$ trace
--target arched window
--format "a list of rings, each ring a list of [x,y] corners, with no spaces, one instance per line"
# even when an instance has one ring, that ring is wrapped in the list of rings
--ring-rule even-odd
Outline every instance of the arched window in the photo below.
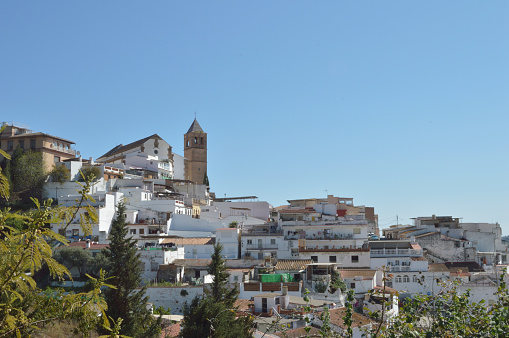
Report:
[[[195,137],[194,140],[194,144],[197,144],[197,137]]]
[[[408,283],[410,280],[409,276],[408,275],[404,275],[403,277],[403,281],[404,283]]]
[[[187,143],[187,147],[189,147],[190,144],[188,139]]]
[[[399,275],[398,274],[395,278],[395,282],[397,283],[401,283],[402,281],[402,277]]]

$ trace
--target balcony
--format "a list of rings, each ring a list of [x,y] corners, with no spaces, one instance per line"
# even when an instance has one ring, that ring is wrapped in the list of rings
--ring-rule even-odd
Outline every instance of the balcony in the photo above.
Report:
[[[68,148],[60,146],[55,146],[54,144],[50,144],[50,148],[53,150],[54,150],[65,153],[70,154],[74,156],[76,155],[76,150],[75,150]]]
[[[272,250],[276,249],[276,250],[280,247],[276,244],[247,244],[245,247],[246,250]]]
[[[361,252],[366,251],[364,252],[369,252],[368,248],[364,246],[336,247],[334,246],[330,247],[322,246],[324,247],[314,246],[306,246],[304,247],[299,247],[299,252]]]
[[[402,256],[421,257],[423,254],[422,249],[389,249],[383,248],[385,249],[372,249],[370,255],[372,257],[404,257]]]
[[[411,267],[409,266],[391,266],[389,267],[391,272],[405,272],[412,271]]]

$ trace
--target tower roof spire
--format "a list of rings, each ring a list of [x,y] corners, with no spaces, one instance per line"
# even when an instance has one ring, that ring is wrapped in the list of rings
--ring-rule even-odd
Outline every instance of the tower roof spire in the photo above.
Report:
[[[196,116],[192,124],[187,132],[187,133],[196,132],[204,132],[200,125],[199,124],[196,118]]]

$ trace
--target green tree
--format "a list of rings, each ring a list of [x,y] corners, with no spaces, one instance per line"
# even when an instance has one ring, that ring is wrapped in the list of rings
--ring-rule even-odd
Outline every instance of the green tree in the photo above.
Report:
[[[31,198],[41,199],[43,186],[46,176],[41,152],[33,151],[29,150],[25,151],[18,147],[13,154],[10,167],[10,179],[12,183],[12,192],[13,198],[30,207],[32,207]]]
[[[213,275],[213,281],[209,289],[205,290],[205,296],[203,299],[195,298],[188,309],[186,309],[181,334],[182,337],[252,337],[252,326],[253,320],[250,315],[237,317],[236,309],[234,305],[239,293],[237,286],[232,286],[228,284],[229,275],[226,270],[225,260],[222,255],[223,246],[218,242],[214,247],[214,251],[211,262],[208,269],[209,274]]]
[[[55,260],[64,265],[68,269],[77,268],[79,273],[80,277],[85,277],[85,272],[92,263],[94,259],[93,258],[91,252],[80,247],[64,247],[55,251],[54,256]]]
[[[63,183],[70,180],[70,173],[69,169],[67,169],[65,165],[59,164],[60,165],[55,165],[52,169],[49,175],[50,178],[52,182],[54,182]]]
[[[37,325],[54,323],[59,320],[72,319],[84,324],[77,328],[82,332],[88,330],[86,323],[91,323],[98,320],[97,311],[103,311],[106,305],[101,296],[101,287],[107,285],[103,272],[98,279],[92,279],[91,292],[75,294],[44,293],[37,287],[33,276],[45,265],[50,274],[57,278],[62,278],[69,275],[69,271],[52,257],[52,242],[68,243],[66,239],[53,231],[48,227],[48,223],[62,223],[64,227],[68,226],[79,210],[86,205],[87,198],[90,185],[86,182],[81,192],[82,198],[74,207],[51,207],[51,200],[46,201],[41,205],[37,199],[33,199],[35,208],[25,212],[12,212],[8,209],[0,209],[0,278],[0,337],[21,336],[29,336]],[[83,231],[90,231],[90,227],[83,226]],[[95,214],[94,210],[86,209]],[[15,223],[16,227],[9,225]]]
[[[86,166],[81,168],[81,177],[78,181],[83,181],[87,180],[96,181],[101,178],[101,169],[97,166]]]
[[[133,337],[156,337],[160,332],[159,322],[153,318],[150,312],[147,308],[148,298],[145,296],[146,288],[137,291],[141,284],[141,278],[142,268],[140,262],[139,255],[135,240],[128,236],[128,229],[124,214],[126,209],[124,203],[119,203],[116,218],[112,223],[110,235],[110,243],[109,248],[104,250],[104,254],[108,258],[109,274],[113,277],[111,283],[116,289],[110,289],[105,292],[105,296],[108,306],[107,315],[117,321],[120,317],[123,321],[122,322],[121,334]]]

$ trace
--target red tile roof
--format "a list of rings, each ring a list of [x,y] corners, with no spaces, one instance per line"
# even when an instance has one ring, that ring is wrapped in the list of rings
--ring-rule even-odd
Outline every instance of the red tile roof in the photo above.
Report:
[[[329,310],[330,316],[330,323],[335,325],[343,329],[346,329],[346,325],[344,324],[344,320],[343,318],[346,314],[346,308],[338,308]],[[352,315],[352,323],[351,327],[360,327],[374,323],[367,317],[360,314],[354,312]],[[319,313],[315,313],[315,316],[320,317],[322,312],[317,312]]]
[[[316,327],[311,327],[309,334],[306,332],[304,327],[299,328],[285,331],[277,332],[273,334],[279,337],[291,338],[316,337],[320,337],[319,333],[319,329],[315,328]]]
[[[167,238],[162,241],[161,244],[168,244],[172,243],[176,245],[213,245],[215,242],[215,238],[209,237],[197,237],[195,238]]]
[[[171,337],[178,337],[180,333],[181,328],[180,323],[175,323],[177,324],[173,324],[167,327],[162,329],[160,338]]]

